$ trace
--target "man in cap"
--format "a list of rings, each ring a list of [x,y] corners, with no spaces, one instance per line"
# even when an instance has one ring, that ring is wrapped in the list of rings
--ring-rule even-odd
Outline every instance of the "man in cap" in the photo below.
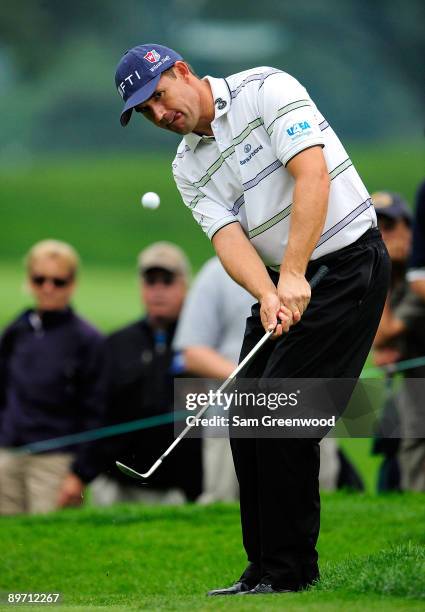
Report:
[[[386,296],[389,272],[388,256],[376,226],[376,217],[368,193],[343,146],[302,85],[290,75],[276,68],[258,67],[224,78],[198,78],[178,53],[158,44],[136,46],[123,56],[116,70],[116,85],[124,101],[120,122],[126,126],[134,109],[157,126],[184,136],[173,163],[173,174],[183,199],[211,241],[228,274],[258,300],[248,320],[240,359],[244,358],[267,331],[274,330],[275,341],[265,344],[243,373],[267,386],[267,379],[358,377],[372,343]],[[320,523],[319,472],[319,438],[264,439],[231,439],[231,446],[240,489],[243,540],[249,563],[239,580],[231,588],[215,590],[212,595],[252,594],[297,591],[311,585],[319,576],[316,546]],[[330,270],[311,296],[309,281],[323,264]]]
[[[140,280],[141,300],[146,312],[143,318],[111,334],[106,340],[107,381],[107,408],[105,426],[152,417],[160,417],[173,412],[174,356],[171,346],[178,319],[186,293],[190,277],[190,265],[186,256],[180,248],[168,242],[158,242],[143,250],[138,257],[138,269]],[[176,451],[173,462],[168,462],[145,487],[137,486],[116,469],[115,460],[130,464],[143,471],[152,461],[152,457],[160,455],[173,440],[173,423],[165,420],[165,424],[100,441],[80,464],[64,486],[62,499],[64,506],[69,496],[73,496],[96,477],[92,484],[92,494],[94,502],[99,505],[135,501],[145,503],[180,504],[189,499],[194,500],[201,491],[202,466],[200,441],[193,439],[184,441]]]
[[[382,318],[373,344],[374,350],[373,354],[376,365],[383,366],[394,364],[399,361],[421,358],[425,353],[425,303],[410,287],[405,277],[412,243],[412,214],[405,200],[399,194],[385,191],[373,193],[372,198],[377,215],[378,224],[391,259],[392,265],[391,283]],[[425,491],[425,423],[423,417],[423,396],[422,381],[425,376],[425,365],[404,371],[405,379],[399,391],[394,392],[384,408],[382,437],[375,442],[375,449],[386,456],[380,474],[381,491],[391,488],[406,490]],[[388,426],[397,427],[399,439],[394,437],[394,433],[391,429],[387,431]],[[391,374],[387,381],[392,381]]]

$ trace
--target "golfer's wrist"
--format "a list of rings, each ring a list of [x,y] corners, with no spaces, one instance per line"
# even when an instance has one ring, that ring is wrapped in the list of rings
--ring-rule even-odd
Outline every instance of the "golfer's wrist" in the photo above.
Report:
[[[306,265],[302,264],[292,264],[283,262],[280,267],[280,276],[287,274],[291,275],[295,278],[304,278],[306,271]]]
[[[260,289],[255,296],[260,304],[268,297],[271,295],[277,295],[277,290],[275,286],[271,281],[270,284],[261,288]]]

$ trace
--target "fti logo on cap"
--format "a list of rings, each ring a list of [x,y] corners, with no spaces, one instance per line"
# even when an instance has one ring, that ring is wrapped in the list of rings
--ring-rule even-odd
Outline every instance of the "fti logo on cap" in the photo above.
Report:
[[[143,56],[148,62],[153,63],[158,62],[161,56],[160,55],[156,50],[153,49],[149,51]]]

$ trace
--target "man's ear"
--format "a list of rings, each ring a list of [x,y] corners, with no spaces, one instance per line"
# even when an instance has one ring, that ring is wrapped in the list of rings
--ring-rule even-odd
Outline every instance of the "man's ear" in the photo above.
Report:
[[[190,71],[186,63],[180,60],[177,60],[174,65],[174,69],[178,76],[179,76],[185,80],[187,80],[190,74]]]

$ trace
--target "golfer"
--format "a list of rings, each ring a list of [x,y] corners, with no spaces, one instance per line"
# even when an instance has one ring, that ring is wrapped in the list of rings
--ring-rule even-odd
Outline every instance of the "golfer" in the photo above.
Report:
[[[116,72],[116,85],[124,103],[120,124],[127,125],[134,110],[159,127],[183,136],[173,163],[173,174],[182,198],[210,240],[229,275],[259,300],[247,322],[241,360],[268,330],[275,330],[274,341],[269,341],[249,365],[244,375],[251,378],[356,378],[360,374],[378,325],[387,292],[390,263],[377,226],[376,216],[367,191],[335,132],[318,110],[305,88],[292,76],[276,68],[258,67],[224,78],[199,78],[177,52],[154,43],[135,47],[123,55]],[[319,473],[319,442],[318,438],[264,439],[232,439],[232,452],[240,488],[241,522],[248,565],[233,586],[209,592],[213,595],[240,595],[300,591],[320,578],[316,548],[320,522]],[[324,263],[330,270],[311,295],[309,280]]]

